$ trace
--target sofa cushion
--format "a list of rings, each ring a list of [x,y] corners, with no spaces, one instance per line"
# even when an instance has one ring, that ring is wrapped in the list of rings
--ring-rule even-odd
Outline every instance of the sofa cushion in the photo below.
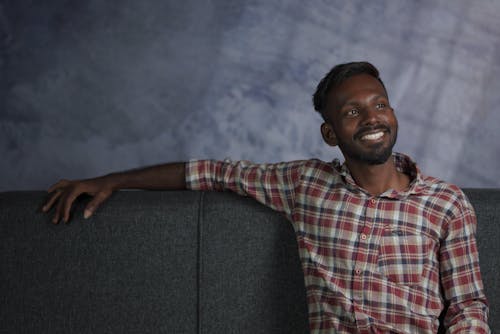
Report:
[[[303,275],[298,255],[297,244],[292,226],[284,217],[261,205],[252,199],[239,197],[231,193],[214,193],[206,192],[202,200],[202,214],[200,223],[201,233],[200,245],[201,253],[201,306],[200,321],[204,333],[308,333],[307,308]]]
[[[0,221],[1,305],[0,320],[2,332],[45,333],[93,333],[97,332],[122,333],[162,332],[167,333],[197,333],[197,247],[199,194],[192,192],[177,193],[167,192],[137,192],[130,191],[117,193],[89,220],[82,220],[81,215],[85,198],[77,202],[76,214],[68,225],[51,225],[49,216],[36,212],[45,195],[41,192],[18,192],[14,194],[0,193]]]

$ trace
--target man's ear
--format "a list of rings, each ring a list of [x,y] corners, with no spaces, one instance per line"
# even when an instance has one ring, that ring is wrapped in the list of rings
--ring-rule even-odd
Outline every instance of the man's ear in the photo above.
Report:
[[[321,126],[321,130],[322,136],[324,140],[328,145],[333,146],[337,146],[338,142],[333,128],[329,123],[324,122]]]

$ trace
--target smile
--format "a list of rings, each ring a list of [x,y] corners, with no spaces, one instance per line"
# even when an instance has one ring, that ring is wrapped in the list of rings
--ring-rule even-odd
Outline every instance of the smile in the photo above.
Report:
[[[384,131],[380,131],[378,132],[372,133],[364,135],[360,138],[360,140],[365,141],[372,141],[377,140],[383,137],[384,133]]]

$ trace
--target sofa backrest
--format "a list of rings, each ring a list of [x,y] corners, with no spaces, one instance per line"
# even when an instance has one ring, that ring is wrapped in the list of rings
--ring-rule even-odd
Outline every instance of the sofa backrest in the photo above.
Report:
[[[81,217],[84,204],[89,198],[83,198],[77,202],[71,222],[67,225],[52,225],[49,216],[38,211],[46,196],[44,192],[22,192],[0,193],[0,332],[49,333],[307,333],[307,313],[303,279],[292,228],[281,216],[249,199],[227,193],[122,191],[115,194],[99,210],[93,218],[85,220]]]
[[[231,193],[207,193],[187,191],[167,192],[122,191],[115,194],[99,210],[93,218],[86,220],[81,219],[83,206],[89,198],[78,200],[70,225],[51,225],[49,216],[38,211],[45,198],[44,192],[22,192],[0,193],[0,294],[2,300],[0,314],[1,332],[18,332],[20,328],[26,333],[93,332],[244,333],[308,333],[307,310],[304,284],[293,229],[284,217],[248,198],[243,198]],[[500,190],[468,189],[467,193],[476,208],[478,219],[478,240],[483,277],[491,306],[490,323],[492,329],[500,327],[500,308],[495,299],[500,293],[496,280],[500,264]]]
[[[464,189],[464,191],[474,207],[476,212],[478,222],[477,233],[477,238],[480,260],[481,272],[486,293],[490,306],[489,324],[493,334],[500,330],[500,283],[498,282],[500,275],[500,189]]]

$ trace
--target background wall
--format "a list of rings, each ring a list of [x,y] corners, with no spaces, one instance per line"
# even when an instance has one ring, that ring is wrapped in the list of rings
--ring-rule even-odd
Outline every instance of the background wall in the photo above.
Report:
[[[298,0],[222,1],[125,0],[121,1],[0,0],[0,190],[45,188],[60,178],[80,178],[156,163],[194,158],[224,158],[272,161],[317,157],[328,161],[341,154],[323,144],[319,130],[321,119],[312,109],[311,96],[318,81],[336,63],[367,59],[379,68],[399,117],[400,129],[396,150],[411,154],[425,172],[466,187],[500,187],[500,41],[500,1],[434,1],[302,1]]]

